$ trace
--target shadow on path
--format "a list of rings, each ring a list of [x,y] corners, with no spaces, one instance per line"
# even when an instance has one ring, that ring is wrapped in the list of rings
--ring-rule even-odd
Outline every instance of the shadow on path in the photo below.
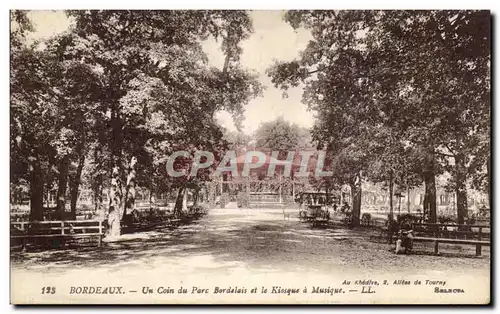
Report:
[[[480,268],[489,267],[489,257],[463,259],[469,251],[467,247],[454,248],[450,251],[443,246],[443,253],[439,256],[434,256],[424,247],[417,247],[415,254],[407,256],[396,255],[391,252],[388,244],[372,241],[374,232],[369,230],[352,230],[338,226],[326,228],[314,228],[308,223],[301,222],[297,219],[283,220],[282,210],[257,211],[231,210],[214,210],[210,214],[193,223],[174,229],[160,229],[152,231],[125,235],[117,242],[104,243],[103,247],[74,248],[25,253],[13,252],[11,256],[13,267],[28,268],[51,268],[47,270],[61,271],[73,269],[106,268],[112,271],[118,271],[127,267],[137,267],[143,269],[154,269],[164,267],[188,269],[192,272],[206,270],[230,271],[236,267],[241,267],[260,272],[295,272],[312,271],[328,273],[337,272],[341,269],[357,269],[386,271],[412,269],[437,269],[445,267],[450,271],[454,269],[463,271],[464,265],[471,268]],[[475,253],[472,247],[471,254]]]

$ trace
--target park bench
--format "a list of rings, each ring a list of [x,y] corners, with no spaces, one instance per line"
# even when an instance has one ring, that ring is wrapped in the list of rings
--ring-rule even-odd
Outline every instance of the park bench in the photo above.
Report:
[[[137,209],[133,212],[133,216],[131,221],[125,224],[125,225],[122,229],[125,233],[151,230],[159,228],[168,228],[166,227],[175,228],[179,226],[179,225],[195,216],[195,213],[193,212],[189,215],[178,217],[172,212],[169,210],[160,210],[159,208],[146,207]]]
[[[52,240],[57,240],[63,247],[67,239],[90,238],[97,238],[98,242],[98,246],[102,246],[102,240],[104,233],[102,221],[98,220],[69,220],[65,221],[49,221],[27,222],[11,222],[11,239],[22,239],[22,249],[25,250],[29,240],[43,239]]]
[[[485,229],[489,231],[491,226],[487,225],[463,225],[451,224],[429,223],[413,223],[412,228],[416,235],[420,235],[431,236],[437,238],[451,238],[467,240],[489,240],[490,232],[483,232]]]
[[[439,254],[439,243],[466,245],[472,245],[476,247],[476,256],[481,256],[482,252],[482,246],[490,246],[489,233],[484,233],[482,229],[490,229],[490,226],[486,225],[462,225],[450,224],[428,223],[413,223],[412,226],[415,236],[413,239],[414,242],[430,242],[434,243],[434,253]],[[390,240],[397,237],[397,235],[391,235]]]
[[[414,237],[413,240],[415,242],[434,242],[434,253],[439,255],[439,243],[455,244],[466,245],[472,245],[476,246],[476,256],[481,256],[482,252],[482,246],[490,246],[490,241],[478,240],[453,239],[447,238],[442,238],[422,237]]]
[[[192,216],[194,219],[198,219],[203,216],[207,214],[208,211],[204,208],[199,206],[191,206],[188,211],[188,215]]]

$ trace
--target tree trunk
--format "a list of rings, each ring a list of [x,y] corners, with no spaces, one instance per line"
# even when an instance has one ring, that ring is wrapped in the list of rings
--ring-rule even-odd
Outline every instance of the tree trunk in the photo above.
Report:
[[[424,175],[425,194],[424,199],[424,213],[428,213],[429,217],[429,223],[437,223],[437,211],[436,194],[435,174],[432,172],[425,172]]]
[[[149,190],[149,199],[150,207],[153,207],[154,206],[156,201],[155,200],[155,192],[153,184],[151,184],[151,186]]]
[[[461,155],[455,155],[455,184],[457,204],[457,212],[458,224],[464,224],[468,218],[467,197],[466,181],[467,177],[467,170],[465,164],[465,156]]]
[[[407,193],[407,210],[409,215],[411,212],[411,200],[410,193],[411,191],[407,183],[406,187]]]
[[[108,221],[108,225],[109,227],[108,231],[108,235],[111,237],[117,237],[121,235],[121,224],[119,214],[119,210],[114,207],[115,206],[110,206],[109,210]]]
[[[112,175],[111,180],[109,196],[109,212],[108,219],[109,231],[109,235],[113,237],[119,236],[121,233],[121,224],[120,224],[122,216],[120,208],[121,206],[121,188],[119,185],[119,174],[118,167],[114,167],[112,171]]]
[[[57,214],[61,220],[65,218],[65,214],[66,192],[68,183],[69,167],[70,160],[69,155],[65,155],[61,161],[59,169],[59,182],[57,194]]]
[[[117,104],[112,106],[111,115],[112,134],[111,145],[111,157],[112,163],[111,180],[109,196],[110,196],[109,203],[109,213],[108,217],[109,231],[109,235],[115,237],[121,235],[121,225],[120,225],[124,210],[122,204],[123,199],[122,188],[122,180],[121,176],[122,172],[122,165],[121,161],[123,137],[122,136],[122,126],[118,111]]]
[[[330,199],[330,188],[327,186],[325,186],[325,191],[326,195],[325,198],[326,198],[325,200],[326,204],[329,204],[330,202],[329,203]]]
[[[423,206],[423,219],[425,220],[428,214],[429,203],[428,200],[427,186],[425,178],[425,176],[422,176],[422,179],[424,183],[424,189]]]
[[[199,195],[200,189],[196,189],[194,192],[193,199],[193,207],[199,206],[198,205]]]
[[[104,219],[105,215],[103,203],[103,174],[99,172],[95,177],[94,192],[94,197],[95,213],[98,215],[99,219]]]
[[[184,195],[182,201],[182,211],[186,212],[187,210],[188,194],[188,190],[186,187],[184,190]]]
[[[85,155],[83,151],[81,151],[76,172],[71,178],[70,186],[71,204],[71,215],[72,219],[76,219],[76,209],[78,197],[79,188],[81,183],[81,177],[85,161]]]
[[[435,163],[434,148],[432,147],[428,149],[427,148],[426,152],[425,160],[423,168],[423,176],[425,188],[424,203],[424,213],[427,213],[429,216],[429,223],[437,223],[437,207],[436,196],[435,169]]]
[[[394,192],[394,187],[393,172],[391,168],[389,176],[389,202],[391,221],[394,217],[393,198]]]
[[[351,188],[352,198],[352,205],[353,225],[358,226],[360,222],[361,202],[362,191],[361,186],[361,173],[357,173],[354,182],[350,183]]]
[[[103,204],[103,183],[104,185],[102,161],[103,160],[102,147],[99,142],[98,145],[95,149],[93,153],[93,161],[96,165],[95,171],[92,176],[93,180],[92,185],[93,190],[94,206],[94,211],[100,219],[105,219],[105,212]],[[104,141],[102,138],[99,140]]]
[[[492,202],[491,193],[491,155],[488,155],[487,160],[486,166],[487,168],[487,185],[488,201],[488,205],[489,211],[491,214],[491,206]]]
[[[227,49],[223,67],[222,71],[222,75],[225,76],[227,73],[229,66],[230,59],[232,58],[232,52],[230,48],[228,49]],[[227,31],[227,37],[230,41],[231,39],[233,33],[233,29],[230,24],[230,26]]]
[[[43,221],[43,175],[39,158],[38,156],[35,156],[31,158],[30,157],[31,161],[29,166],[30,172],[30,221]]]
[[[186,188],[183,184],[178,190],[178,192],[174,208],[174,216],[179,217],[182,215],[183,206],[185,195],[184,196]]]
[[[135,207],[136,190],[135,186],[136,176],[136,172],[135,167],[137,159],[134,155],[131,159],[129,166],[126,185],[125,200],[125,205],[124,212],[122,217],[122,221],[130,221],[130,217]]]

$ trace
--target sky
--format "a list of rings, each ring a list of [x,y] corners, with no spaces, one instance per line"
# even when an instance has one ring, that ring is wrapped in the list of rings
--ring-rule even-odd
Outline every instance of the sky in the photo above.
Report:
[[[248,39],[241,43],[243,51],[240,61],[243,66],[258,73],[260,82],[266,87],[261,97],[251,100],[245,108],[243,131],[248,134],[253,133],[261,123],[273,120],[280,116],[286,120],[304,127],[311,127],[313,123],[313,114],[307,110],[305,105],[301,103],[302,88],[298,87],[289,90],[287,99],[282,97],[282,92],[273,86],[264,71],[276,60],[290,61],[298,57],[300,52],[304,50],[311,37],[310,32],[304,29],[295,30],[283,20],[284,11],[251,11],[250,15],[253,22],[254,33]],[[36,29],[33,38],[45,39],[67,29],[72,23],[62,11],[33,11],[28,14]],[[220,49],[220,43],[212,39],[203,43],[203,47],[208,57],[210,65],[222,67],[225,58]],[[216,116],[223,126],[231,130],[236,130],[231,117],[228,112],[221,112]]]

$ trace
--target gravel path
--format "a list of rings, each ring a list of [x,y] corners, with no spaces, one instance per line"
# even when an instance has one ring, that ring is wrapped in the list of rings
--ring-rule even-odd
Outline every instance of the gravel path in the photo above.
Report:
[[[389,271],[410,269],[421,270],[441,268],[444,264],[449,271],[464,271],[489,268],[489,248],[484,248],[483,257],[478,258],[474,257],[475,250],[474,246],[440,245],[441,256],[432,255],[432,244],[419,243],[415,245],[416,254],[407,256],[394,255],[390,250],[390,246],[381,239],[377,231],[362,229],[350,230],[340,225],[329,226],[328,228],[313,228],[310,224],[297,220],[295,211],[291,212],[290,219],[284,220],[281,210],[250,209],[246,210],[233,209],[229,210],[214,209],[205,217],[193,224],[180,227],[174,230],[160,230],[128,235],[124,235],[122,240],[112,243],[106,243],[102,249],[94,248],[57,250],[40,252],[12,253],[13,268],[55,268],[58,272],[79,267],[114,267],[119,263],[143,265],[168,264],[171,259],[201,256],[210,256],[210,263],[200,262],[196,267],[201,269],[227,265],[242,265],[253,270],[289,270],[292,266],[297,272],[305,269],[326,272],[342,267],[357,271],[385,270]]]
[[[442,246],[440,256],[434,256],[431,245],[417,244],[413,256],[393,255],[388,244],[380,240],[376,231],[364,229],[349,230],[339,224],[326,228],[314,228],[308,223],[298,221],[296,210],[290,210],[290,219],[284,220],[282,211],[274,209],[215,209],[195,223],[172,230],[159,230],[122,236],[121,241],[104,244],[102,248],[95,247],[22,253],[13,253],[11,259],[12,278],[18,278],[18,283],[27,280],[31,282],[48,280],[74,282],[95,282],[111,276],[118,278],[121,284],[170,278],[170,282],[208,282],[232,278],[245,278],[246,282],[258,281],[264,278],[281,278],[298,282],[315,278],[339,284],[343,277],[364,279],[369,278],[413,278],[432,279],[469,277],[475,280],[482,277],[488,284],[490,260],[488,247],[484,249],[484,255],[478,258],[474,256],[475,250],[473,246]]]

